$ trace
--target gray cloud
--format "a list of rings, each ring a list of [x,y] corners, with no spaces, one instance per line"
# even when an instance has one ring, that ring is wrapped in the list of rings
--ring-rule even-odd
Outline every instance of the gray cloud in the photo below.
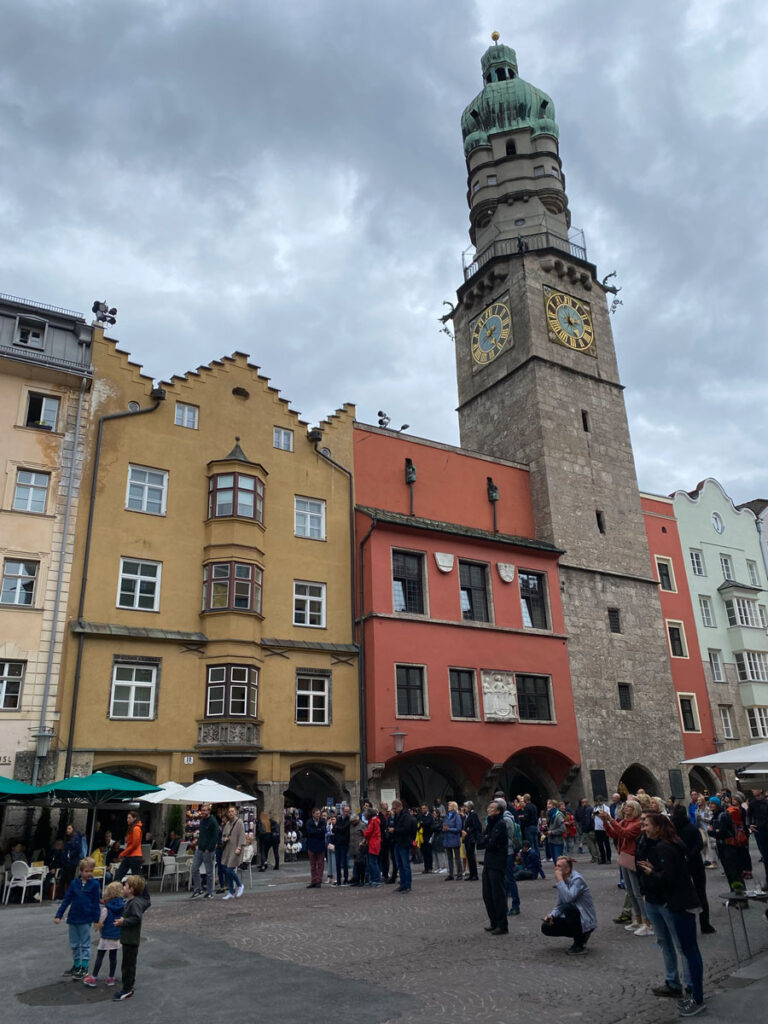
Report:
[[[14,0],[5,6],[0,67],[0,207],[6,228],[0,246],[0,289],[71,307],[105,297],[121,310],[116,335],[148,373],[163,379],[236,349],[245,350],[308,420],[316,421],[343,401],[355,401],[364,420],[383,408],[418,434],[457,442],[452,344],[438,329],[437,318],[461,281],[460,253],[467,246],[466,181],[458,120],[463,108],[480,87],[479,59],[495,27],[517,51],[522,75],[554,96],[573,222],[585,228],[590,256],[602,275],[616,268],[623,288],[614,327],[642,488],[666,492],[714,474],[737,501],[768,494],[768,471],[762,445],[766,424],[766,348],[759,311],[765,263],[768,79],[760,49],[768,14],[759,0],[580,4],[551,0],[510,13],[509,3],[308,0],[303,3],[93,0],[68,3]]]

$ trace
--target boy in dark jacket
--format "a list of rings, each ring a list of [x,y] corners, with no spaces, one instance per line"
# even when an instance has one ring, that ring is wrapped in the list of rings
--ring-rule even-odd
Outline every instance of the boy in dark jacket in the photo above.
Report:
[[[100,885],[94,878],[95,861],[91,858],[83,858],[79,864],[79,875],[70,884],[54,918],[55,923],[59,924],[69,906],[68,922],[69,940],[73,955],[73,967],[63,973],[75,980],[81,980],[85,978],[90,957],[90,932],[92,924],[98,922],[100,914]]]
[[[136,966],[141,938],[141,928],[143,915],[150,906],[150,895],[145,890],[146,880],[140,875],[128,875],[123,881],[123,890],[126,903],[123,916],[115,920],[115,924],[121,929],[120,938],[122,949],[122,989],[113,996],[113,1001],[120,1001],[132,997],[134,993]]]

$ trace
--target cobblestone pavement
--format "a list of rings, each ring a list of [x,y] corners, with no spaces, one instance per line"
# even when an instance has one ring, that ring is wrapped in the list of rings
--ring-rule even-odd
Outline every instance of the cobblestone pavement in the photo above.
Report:
[[[190,1017],[216,1023],[244,1013],[282,1024],[304,1024],[321,1014],[341,1024],[463,1024],[520,1021],[545,1014],[561,1021],[588,1019],[591,1024],[660,1024],[677,1019],[675,1001],[655,998],[649,989],[663,981],[662,958],[652,938],[639,938],[611,922],[623,904],[615,867],[580,864],[595,898],[600,923],[585,958],[567,957],[568,939],[544,939],[539,923],[556,901],[550,869],[547,880],[521,883],[522,913],[511,919],[509,936],[490,937],[483,930],[486,921],[479,883],[445,882],[445,875],[423,875],[417,865],[412,894],[397,894],[389,884],[376,889],[323,888],[307,891],[308,867],[301,863],[253,876],[253,886],[240,901],[189,900],[187,893],[154,895],[139,958],[137,991],[128,1012],[149,1023]],[[101,987],[92,991],[58,977],[69,961],[65,929],[51,926],[51,906],[0,909],[0,988],[15,995],[14,1022],[39,1021],[41,1006],[57,1006],[57,1024],[101,1019],[112,990]],[[725,888],[724,879],[715,871],[707,873],[715,934],[699,938],[706,969],[705,993],[709,997],[725,984],[736,966],[725,909],[716,898]],[[768,926],[760,908],[752,906],[745,916],[753,951],[768,948]],[[727,1019],[710,1011],[708,1020]]]

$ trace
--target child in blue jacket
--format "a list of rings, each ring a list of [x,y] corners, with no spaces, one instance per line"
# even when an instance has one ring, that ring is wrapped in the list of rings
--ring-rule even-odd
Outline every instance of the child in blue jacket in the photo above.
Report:
[[[106,886],[101,908],[99,925],[101,933],[101,937],[98,944],[95,962],[92,971],[84,977],[83,982],[87,987],[96,987],[98,975],[106,953],[109,952],[109,973],[106,982],[107,986],[114,986],[115,982],[117,962],[117,953],[120,946],[121,928],[114,922],[123,915],[125,904],[123,893],[123,883],[115,881]]]
[[[80,861],[78,876],[71,882],[54,918],[55,923],[60,923],[68,907],[69,911],[67,919],[70,945],[73,953],[73,967],[63,973],[75,980],[82,980],[86,977],[90,954],[90,932],[92,924],[98,922],[100,914],[100,885],[94,878],[95,861],[91,858],[84,858]]]

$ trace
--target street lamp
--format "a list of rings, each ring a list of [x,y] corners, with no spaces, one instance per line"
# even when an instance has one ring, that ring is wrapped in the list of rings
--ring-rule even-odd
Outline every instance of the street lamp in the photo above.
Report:
[[[400,730],[396,730],[391,733],[396,754],[398,755],[404,752],[406,733]]]
[[[30,735],[36,740],[35,760],[33,770],[32,785],[37,785],[41,763],[47,758],[54,735],[54,729],[45,727]]]

